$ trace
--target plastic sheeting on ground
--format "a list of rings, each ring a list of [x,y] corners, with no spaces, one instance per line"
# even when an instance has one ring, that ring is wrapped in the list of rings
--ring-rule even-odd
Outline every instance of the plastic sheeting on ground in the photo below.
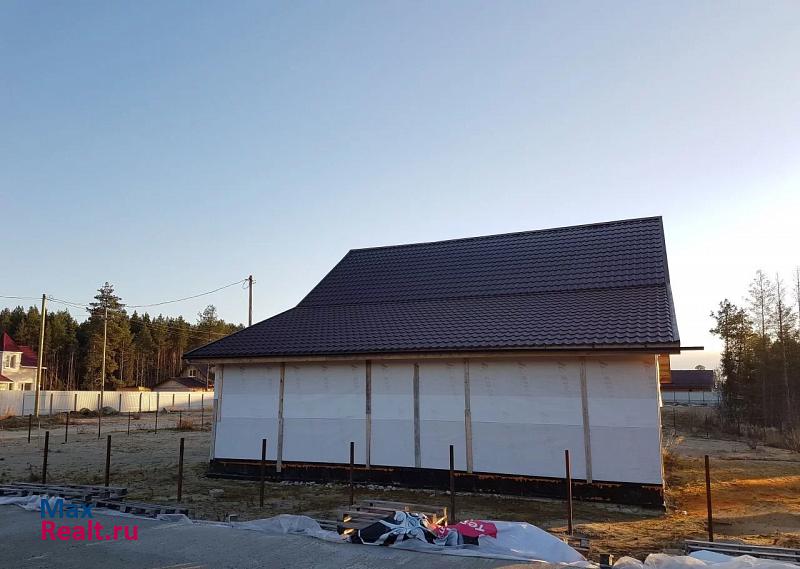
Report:
[[[497,537],[481,536],[478,545],[436,545],[420,539],[408,539],[397,541],[386,547],[413,551],[451,555],[525,561],[541,561],[582,566],[592,566],[576,550],[556,537],[528,523],[491,521],[497,529]],[[346,538],[335,532],[323,530],[316,521],[309,517],[284,514],[270,518],[233,524],[234,528],[272,533],[287,533],[311,536],[329,541],[343,542]]]
[[[584,557],[574,549],[553,535],[527,523],[483,520],[469,520],[449,526],[432,526],[424,515],[397,511],[352,534],[349,539],[353,542],[411,550],[456,555],[464,555],[528,561],[532,560],[571,564],[585,562]]]
[[[666,554],[649,554],[644,562],[630,557],[622,557],[614,565],[614,569],[701,569],[709,567],[716,569],[799,569],[797,564],[768,559],[756,558],[748,555],[736,556],[731,556],[703,550],[694,552],[688,556],[674,556]]]
[[[478,545],[437,545],[416,539],[399,541],[389,546],[393,548],[420,552],[521,561],[542,561],[588,567],[593,566],[574,549],[556,537],[528,523],[491,521],[497,531],[497,537],[480,536]],[[269,518],[241,522],[227,523],[193,520],[178,514],[168,514],[157,517],[165,522],[223,526],[239,530],[257,531],[272,534],[282,534],[303,535],[331,542],[346,543],[347,538],[332,531],[323,530],[315,520],[307,516],[283,514]],[[53,500],[57,498],[41,496],[0,497],[0,505],[17,505],[29,511],[39,511],[42,498]],[[141,517],[116,511],[116,510],[94,509],[98,514],[126,517]]]

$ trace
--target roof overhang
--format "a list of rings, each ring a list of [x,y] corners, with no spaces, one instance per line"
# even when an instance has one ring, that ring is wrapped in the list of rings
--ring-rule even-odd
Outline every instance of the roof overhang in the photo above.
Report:
[[[584,345],[569,347],[562,346],[521,349],[438,351],[395,352],[333,354],[303,354],[254,356],[206,357],[186,358],[193,363],[224,364],[243,364],[297,362],[358,361],[371,360],[407,360],[469,358],[470,359],[495,358],[542,357],[564,357],[615,356],[677,354],[684,348],[676,344],[624,345]]]

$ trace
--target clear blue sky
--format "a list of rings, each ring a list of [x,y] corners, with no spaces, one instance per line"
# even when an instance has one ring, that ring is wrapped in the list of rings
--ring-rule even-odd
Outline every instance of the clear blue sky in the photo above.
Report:
[[[112,281],[127,302],[141,304],[192,294],[255,274],[257,320],[295,304],[349,248],[531,229],[649,215],[664,215],[681,336],[685,343],[713,345],[707,314],[723,296],[739,300],[756,268],[788,274],[800,260],[800,66],[800,4],[796,2],[696,2],[684,2],[107,2],[4,2],[0,7],[0,186],[4,242],[0,294],[51,295],[84,302],[104,280]],[[246,321],[246,293],[234,287],[209,298],[166,307],[164,312],[192,317],[208,302],[214,302],[227,320]]]

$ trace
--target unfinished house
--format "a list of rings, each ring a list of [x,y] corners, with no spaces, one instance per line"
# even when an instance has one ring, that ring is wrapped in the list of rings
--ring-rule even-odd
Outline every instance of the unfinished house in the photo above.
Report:
[[[429,487],[447,486],[450,444],[454,446],[458,489],[563,496],[566,449],[570,451],[577,497],[654,505],[663,504],[658,355],[680,351],[661,218],[654,217],[571,227],[350,251],[296,307],[187,354],[189,361],[216,365],[215,405],[211,471],[222,476],[256,474],[262,438],[268,439],[270,472],[288,479],[318,480],[345,479],[351,441],[355,441],[358,480]]]

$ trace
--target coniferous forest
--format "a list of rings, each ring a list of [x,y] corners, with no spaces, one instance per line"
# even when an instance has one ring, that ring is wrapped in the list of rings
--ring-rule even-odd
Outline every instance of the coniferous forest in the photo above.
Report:
[[[150,387],[163,380],[177,375],[180,371],[183,353],[241,329],[243,325],[228,323],[219,318],[215,307],[211,304],[198,314],[195,322],[186,321],[183,317],[153,316],[147,313],[129,312],[111,284],[105,283],[87,307],[76,305],[58,308],[52,304],[48,306],[46,317],[43,365],[47,368],[42,378],[42,389],[99,389],[102,359],[104,317],[108,313],[106,353],[106,389],[125,386],[141,386]],[[5,331],[19,344],[28,345],[38,352],[41,316],[40,308],[36,306],[25,307],[19,306],[13,309],[6,308],[0,311],[0,334]],[[88,316],[81,322],[70,312],[84,312]]]
[[[773,280],[759,270],[750,284],[747,298],[739,306],[725,298],[711,315],[716,324],[711,331],[722,339],[723,343],[719,372],[722,401],[721,412],[726,419],[739,423],[786,429],[800,425],[800,328],[798,320],[800,313],[800,268],[793,275],[792,284],[788,285],[778,276]]]

